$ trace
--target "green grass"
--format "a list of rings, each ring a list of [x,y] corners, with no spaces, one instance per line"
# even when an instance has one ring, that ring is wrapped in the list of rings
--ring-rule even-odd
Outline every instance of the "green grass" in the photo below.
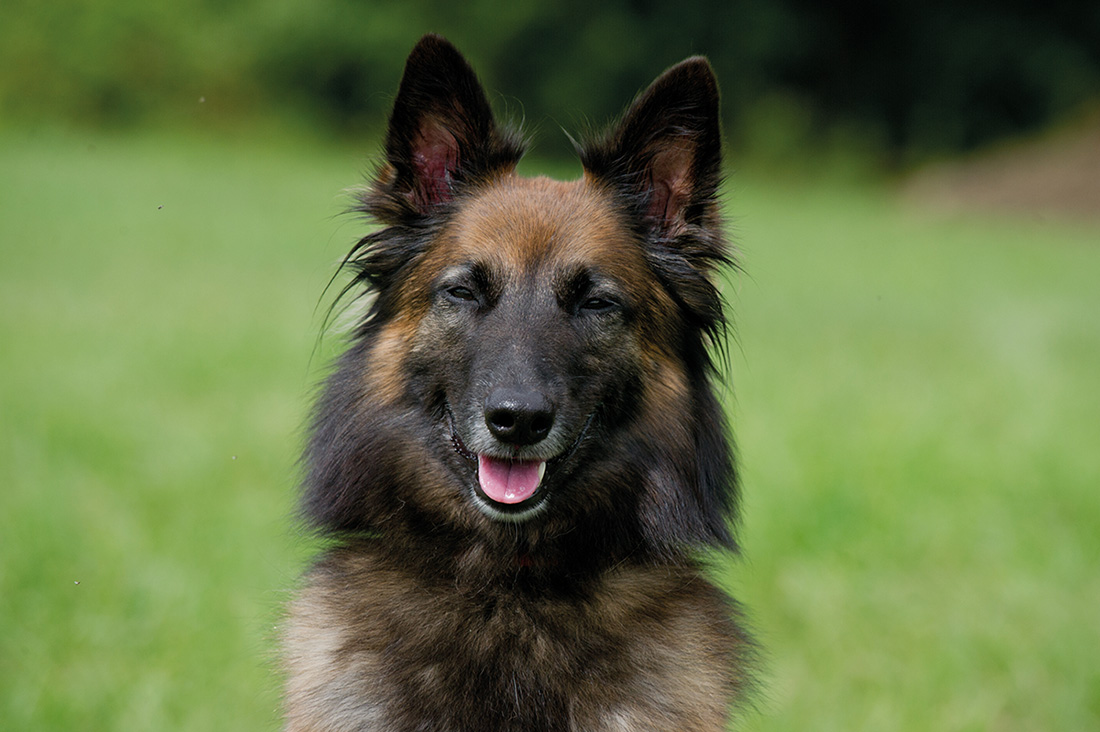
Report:
[[[729,283],[740,340],[731,352],[736,395],[731,399],[744,467],[746,559],[731,568],[728,580],[748,607],[766,651],[765,690],[744,723],[749,730],[1082,730],[1100,727],[1100,288],[1100,230],[1036,220],[936,219],[900,208],[880,191],[831,181],[788,184],[749,172],[733,176],[730,200],[747,275]],[[339,214],[341,189],[355,182],[369,150],[322,148],[294,140],[216,141],[154,135],[120,138],[8,132],[0,138],[0,699],[5,730],[277,729],[279,721],[273,638],[280,608],[309,548],[291,526],[297,451],[313,385],[333,339],[311,360],[322,315],[314,309],[334,264],[359,230]]]

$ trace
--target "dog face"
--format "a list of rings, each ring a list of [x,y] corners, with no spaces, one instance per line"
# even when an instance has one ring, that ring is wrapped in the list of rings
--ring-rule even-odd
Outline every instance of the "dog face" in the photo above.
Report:
[[[567,184],[509,176],[477,191],[454,215],[409,280],[425,307],[411,340],[410,368],[423,376],[415,386],[417,400],[444,412],[451,433],[448,460],[456,481],[467,486],[474,505],[492,518],[515,521],[534,517],[579,465],[591,462],[588,447],[611,426],[629,419],[625,395],[639,391],[646,362],[668,354],[646,353],[646,327],[660,309],[650,300],[661,299],[640,251],[615,208],[613,197],[590,180]]]
[[[561,532],[596,517],[616,515],[616,526],[657,543],[730,543],[726,522],[733,479],[722,414],[711,392],[707,344],[724,326],[721,300],[710,278],[713,267],[727,260],[716,198],[720,161],[716,84],[707,62],[696,57],[671,68],[637,99],[610,134],[580,149],[585,175],[572,183],[519,177],[514,170],[523,148],[516,135],[498,126],[473,71],[448,42],[428,35],[410,55],[390,122],[385,161],[361,200],[361,209],[385,227],[361,240],[348,262],[376,298],[353,346],[322,399],[310,452],[307,510],[319,524],[338,529],[372,528],[397,519],[492,532],[506,525]]]

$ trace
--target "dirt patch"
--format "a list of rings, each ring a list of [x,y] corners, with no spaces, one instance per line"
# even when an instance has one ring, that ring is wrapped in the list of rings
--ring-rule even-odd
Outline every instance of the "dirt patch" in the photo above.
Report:
[[[918,171],[902,183],[901,192],[904,199],[915,205],[946,213],[982,212],[1079,219],[1100,222],[1100,115],[1093,115],[1088,120],[1039,139],[1006,145],[968,158],[935,164]]]

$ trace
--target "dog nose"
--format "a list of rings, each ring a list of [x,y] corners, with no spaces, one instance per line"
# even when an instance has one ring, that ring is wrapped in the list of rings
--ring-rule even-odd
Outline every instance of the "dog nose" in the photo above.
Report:
[[[490,393],[486,403],[485,414],[485,421],[491,433],[499,440],[516,445],[529,445],[534,444],[546,438],[552,428],[555,416],[555,408],[542,393],[533,390],[529,391],[501,388],[496,388]]]

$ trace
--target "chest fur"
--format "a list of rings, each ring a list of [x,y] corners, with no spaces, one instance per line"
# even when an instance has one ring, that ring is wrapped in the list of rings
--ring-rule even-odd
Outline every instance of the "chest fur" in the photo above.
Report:
[[[363,556],[323,560],[292,608],[287,630],[288,729],[530,731],[539,730],[723,730],[730,700],[740,683],[732,674],[740,649],[723,596],[690,569],[680,567],[619,569],[591,581],[583,592],[560,593],[517,572],[512,582],[479,587],[419,579],[376,565]]]

